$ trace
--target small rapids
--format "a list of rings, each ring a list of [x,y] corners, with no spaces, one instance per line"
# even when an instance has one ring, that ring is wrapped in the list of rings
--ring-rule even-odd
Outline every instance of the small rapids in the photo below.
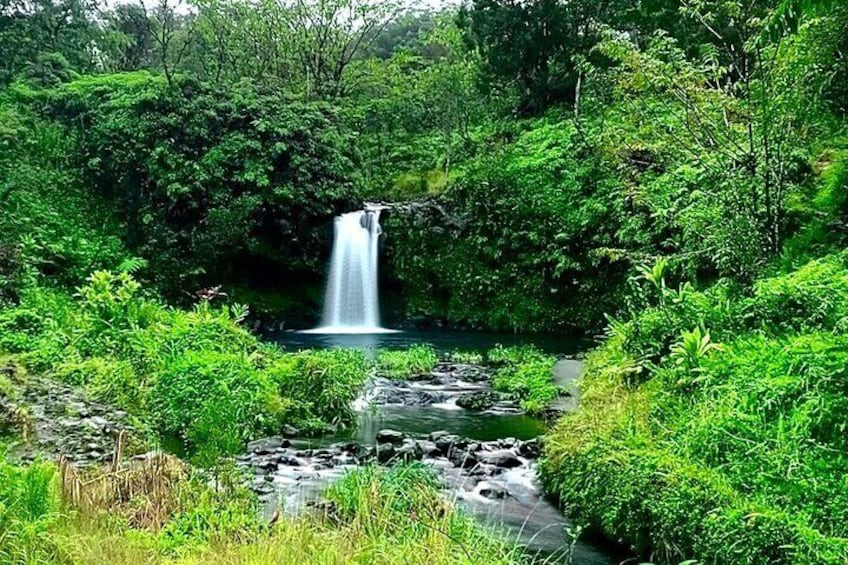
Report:
[[[482,411],[462,409],[457,403],[463,396],[490,390],[489,376],[483,367],[442,363],[431,373],[412,381],[398,381],[376,378],[366,388],[356,403],[360,423],[354,430],[323,438],[271,437],[251,443],[247,454],[238,458],[239,463],[253,472],[252,488],[259,494],[268,517],[277,509],[286,514],[296,513],[319,501],[322,490],[349,470],[369,462],[420,461],[436,469],[442,478],[445,496],[482,523],[519,542],[529,553],[555,559],[569,549],[568,522],[558,509],[543,497],[536,478],[535,464],[540,450],[537,438],[545,429],[541,422],[524,414],[513,403],[501,401]],[[610,564],[615,562],[607,552],[579,540],[573,548],[574,564]]]

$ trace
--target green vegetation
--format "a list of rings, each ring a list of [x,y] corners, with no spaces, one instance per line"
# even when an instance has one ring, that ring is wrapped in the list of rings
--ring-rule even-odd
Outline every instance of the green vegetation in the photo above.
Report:
[[[553,369],[557,358],[543,353],[533,346],[526,346],[505,348],[499,346],[489,351],[487,355],[488,361],[497,367],[493,380],[493,387],[496,391],[504,393],[520,403],[522,409],[530,413],[542,413],[561,392],[559,388],[553,381]]]
[[[848,266],[848,7],[835,0],[609,0],[475,0],[428,11],[409,11],[398,1],[334,0],[283,2],[204,0],[184,9],[173,0],[104,4],[71,0],[7,1],[0,10],[0,351],[0,430],[26,433],[26,406],[17,406],[18,368],[83,389],[93,398],[125,409],[148,444],[177,446],[194,462],[217,473],[248,440],[292,426],[314,434],[352,424],[351,402],[371,371],[399,380],[429,371],[439,358],[431,347],[379,352],[375,364],[353,351],[284,352],[247,331],[250,312],[293,326],[315,319],[335,214],[385,200],[382,276],[397,314],[426,325],[531,332],[606,330],[606,340],[589,358],[578,411],[565,417],[548,437],[543,481],[577,518],[657,563],[844,563],[848,561],[845,439]],[[60,499],[50,465],[16,467],[0,461],[0,561],[96,563],[107,546],[110,562],[503,562],[515,557],[442,504],[420,470],[365,470],[334,489],[338,516],[284,520],[270,532],[254,524],[252,508],[235,489],[178,491],[154,531],[109,521]],[[490,351],[495,388],[535,413],[559,393],[551,378],[552,358],[530,348]],[[479,361],[462,353],[453,362]]]
[[[350,406],[369,373],[363,353],[339,350],[289,354],[262,343],[239,325],[248,311],[241,306],[215,307],[203,300],[191,312],[170,308],[146,294],[130,274],[96,271],[72,298],[59,291],[36,288],[23,291],[19,305],[0,311],[0,325],[3,329],[3,347],[14,352],[29,367],[86,389],[92,398],[124,407],[160,438],[176,438],[191,451],[211,457],[240,451],[247,440],[277,432],[286,424],[312,431],[351,424],[353,416]]]
[[[438,357],[434,348],[428,345],[417,344],[403,350],[379,350],[376,360],[377,373],[382,376],[395,379],[405,379],[428,372],[438,363]]]
[[[751,296],[730,295],[718,287],[701,294],[686,286],[675,292],[658,279],[661,296],[654,305],[610,326],[611,338],[589,357],[581,395],[583,410],[564,418],[547,439],[543,476],[548,488],[563,500],[578,518],[633,546],[639,553],[666,564],[690,558],[707,563],[844,563],[848,550],[845,518],[848,507],[843,481],[848,466],[843,429],[848,405],[844,399],[848,312],[844,310],[846,251],[810,263],[793,272],[757,281]]]
[[[326,494],[338,509],[326,515],[284,519],[271,526],[258,520],[254,500],[241,488],[225,482],[213,489],[201,476],[182,473],[178,479],[173,466],[157,467],[160,479],[171,480],[166,496],[168,510],[157,523],[134,523],[131,518],[138,509],[164,495],[153,488],[138,487],[131,500],[109,502],[109,517],[105,507],[77,507],[63,498],[56,469],[52,464],[37,463],[21,469],[0,461],[0,526],[0,557],[7,563],[112,563],[116,564],[157,563],[238,563],[263,564],[296,562],[311,563],[519,563],[515,550],[476,528],[471,520],[440,499],[431,470],[417,466],[399,466],[387,470],[365,468],[351,472]]]

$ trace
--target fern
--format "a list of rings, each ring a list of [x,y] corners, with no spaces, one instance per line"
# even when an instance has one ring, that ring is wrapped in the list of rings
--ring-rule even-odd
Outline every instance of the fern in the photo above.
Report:
[[[118,265],[117,270],[119,273],[134,274],[148,267],[148,262],[146,259],[138,257],[130,257],[125,259]]]

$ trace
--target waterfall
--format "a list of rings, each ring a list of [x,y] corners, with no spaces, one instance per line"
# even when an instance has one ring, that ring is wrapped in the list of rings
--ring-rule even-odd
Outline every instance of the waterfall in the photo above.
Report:
[[[368,207],[361,211],[347,213],[335,218],[334,236],[329,275],[326,291],[322,326],[310,331],[314,333],[380,333],[388,331],[380,327],[378,284],[378,243],[382,230],[379,222],[381,207]]]

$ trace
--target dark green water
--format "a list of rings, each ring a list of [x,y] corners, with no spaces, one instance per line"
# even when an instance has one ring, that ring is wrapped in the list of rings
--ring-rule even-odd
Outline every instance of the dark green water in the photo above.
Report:
[[[545,432],[544,422],[523,414],[489,414],[463,410],[452,410],[429,407],[407,406],[381,406],[375,409],[360,411],[358,424],[355,428],[343,431],[336,434],[303,440],[309,445],[322,446],[341,441],[355,441],[362,444],[374,445],[377,431],[389,428],[415,435],[426,435],[433,431],[444,430],[456,435],[478,441],[488,441],[510,437],[521,440],[527,440],[537,437]]]
[[[553,354],[573,355],[592,347],[592,340],[565,335],[521,334],[452,331],[407,331],[383,334],[309,334],[296,331],[280,331],[266,334],[266,339],[273,341],[287,349],[295,350],[340,347],[362,349],[368,351],[375,351],[382,348],[403,349],[416,344],[430,344],[439,351],[444,352],[455,350],[477,352],[484,352],[499,344],[504,346],[523,345],[533,345],[546,352]]]

